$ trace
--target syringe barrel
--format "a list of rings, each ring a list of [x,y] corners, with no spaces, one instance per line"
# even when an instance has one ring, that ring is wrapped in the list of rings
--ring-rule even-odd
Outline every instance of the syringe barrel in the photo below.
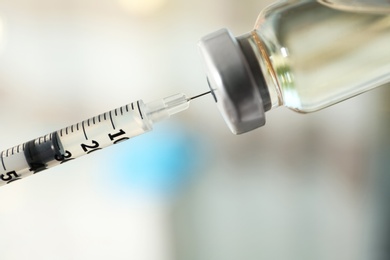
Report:
[[[189,104],[189,100],[184,94],[180,93],[146,104],[141,100],[137,101],[80,122],[14,147],[1,152],[0,157],[1,162],[0,167],[0,186],[10,183],[41,171],[66,162],[109,146],[126,140],[151,130],[153,123],[170,117],[170,115],[180,112],[188,108]]]
[[[107,112],[67,127],[6,150],[0,153],[0,186],[7,184],[52,167],[69,161],[79,157],[131,138],[144,133],[152,129],[152,123],[145,113],[145,104],[140,100]]]

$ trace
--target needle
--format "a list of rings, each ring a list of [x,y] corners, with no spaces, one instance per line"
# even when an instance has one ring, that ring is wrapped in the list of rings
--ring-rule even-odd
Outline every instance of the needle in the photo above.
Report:
[[[187,101],[189,101],[200,97],[211,93],[211,91],[209,91],[204,93],[188,98]]]

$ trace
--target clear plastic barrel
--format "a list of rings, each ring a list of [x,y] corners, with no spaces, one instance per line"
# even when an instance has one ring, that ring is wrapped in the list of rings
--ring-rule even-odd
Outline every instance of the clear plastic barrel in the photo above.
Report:
[[[0,152],[0,186],[14,182],[23,178],[37,173],[41,171],[102,149],[108,146],[116,144],[142,134],[151,130],[154,123],[168,118],[172,115],[187,109],[189,106],[189,99],[185,95],[180,93],[163,99],[154,101],[146,104],[141,100],[137,101],[80,122],[22,144]]]
[[[269,89],[273,101],[273,107],[283,105],[299,112],[312,112],[326,107],[390,82],[390,15],[381,13],[365,13],[348,11],[331,8],[314,0],[290,0],[281,2],[266,9],[260,14],[254,32],[258,48],[262,50],[263,74],[272,76],[277,87]]]

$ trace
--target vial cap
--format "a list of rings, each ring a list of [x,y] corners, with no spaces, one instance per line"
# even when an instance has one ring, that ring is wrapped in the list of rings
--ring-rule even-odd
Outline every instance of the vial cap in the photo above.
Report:
[[[258,87],[251,71],[250,66],[237,41],[227,29],[222,29],[202,38],[199,43],[200,52],[201,52],[205,66],[206,72],[210,87],[220,112],[231,131],[235,134],[240,134],[248,132],[264,125],[265,123],[265,112],[262,99]]]

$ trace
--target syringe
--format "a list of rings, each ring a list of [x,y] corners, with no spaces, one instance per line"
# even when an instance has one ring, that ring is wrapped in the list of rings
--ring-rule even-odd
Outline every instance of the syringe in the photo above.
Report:
[[[0,154],[1,165],[0,166],[0,186],[4,185],[34,174],[57,165],[62,164],[86,154],[88,154],[106,147],[126,140],[151,130],[154,123],[168,118],[172,115],[185,110],[189,107],[190,100],[211,93],[207,92],[200,95],[188,98],[183,94],[178,94],[171,96],[145,104],[142,99],[67,127],[3,151]]]

